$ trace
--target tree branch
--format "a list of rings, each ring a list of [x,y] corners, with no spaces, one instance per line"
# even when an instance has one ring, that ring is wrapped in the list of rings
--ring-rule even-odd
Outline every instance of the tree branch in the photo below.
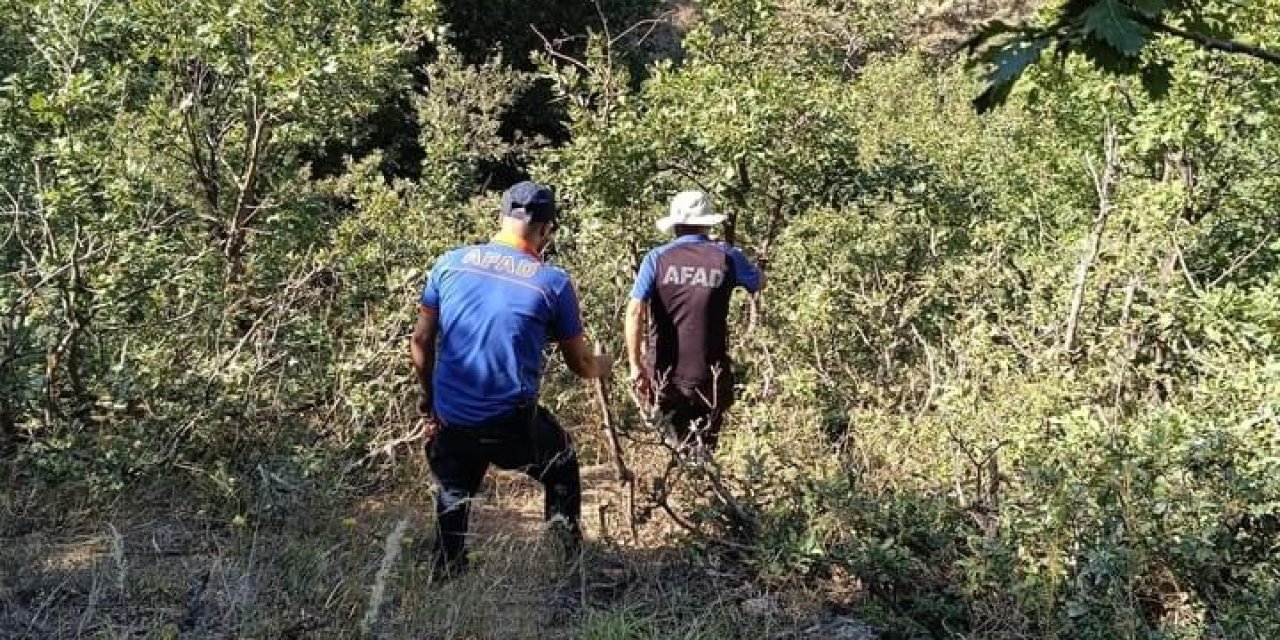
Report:
[[[1188,40],[1206,49],[1250,56],[1280,66],[1280,53],[1238,41],[1215,38],[1210,36],[1186,30],[1168,24],[1160,20],[1146,16],[1139,12],[1133,12],[1133,17],[1139,22],[1155,31]]]
[[[1092,176],[1098,200],[1098,211],[1090,234],[1086,253],[1078,263],[1063,342],[1063,350],[1069,354],[1073,351],[1089,273],[1099,253],[1103,233],[1112,209],[1111,196],[1115,181],[1115,174],[1118,167],[1116,133],[1114,125],[1108,123],[1104,140],[1105,163],[1100,176],[1090,163],[1085,166]]]

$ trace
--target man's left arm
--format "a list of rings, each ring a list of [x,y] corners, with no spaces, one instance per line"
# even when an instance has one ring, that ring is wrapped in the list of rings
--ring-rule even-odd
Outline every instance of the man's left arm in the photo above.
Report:
[[[557,297],[554,310],[550,336],[559,346],[571,371],[582,378],[603,378],[608,376],[613,360],[598,346],[594,352],[585,339],[578,296],[571,282],[567,281]]]
[[[760,292],[765,288],[766,277],[763,269],[750,261],[743,252],[735,247],[730,247],[729,253],[734,265],[734,273],[737,284],[741,285],[750,293],[755,294]]]

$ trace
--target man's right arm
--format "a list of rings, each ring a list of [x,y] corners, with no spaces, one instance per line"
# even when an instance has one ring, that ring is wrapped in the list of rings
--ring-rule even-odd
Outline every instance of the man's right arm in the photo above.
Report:
[[[625,340],[631,377],[633,381],[643,376],[644,372],[644,333],[648,317],[648,305],[646,301],[631,298],[628,303],[625,318]]]
[[[636,279],[630,295],[625,318],[624,335],[629,364],[629,379],[643,395],[647,395],[649,385],[653,375],[647,368],[644,351],[644,335],[648,319],[649,301],[657,294],[657,253],[652,251],[643,259],[637,272]]]
[[[410,342],[411,357],[415,376],[419,389],[419,399],[418,410],[420,415],[427,416],[433,414],[433,377],[436,354],[436,340],[438,332],[437,313],[435,309],[420,305],[417,321]]]

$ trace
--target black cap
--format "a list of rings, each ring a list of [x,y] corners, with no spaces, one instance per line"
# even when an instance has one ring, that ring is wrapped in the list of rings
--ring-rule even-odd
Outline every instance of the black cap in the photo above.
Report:
[[[515,218],[531,222],[548,222],[555,221],[557,214],[553,193],[550,188],[530,181],[524,181],[514,185],[505,191],[502,198],[502,214],[507,217]]]

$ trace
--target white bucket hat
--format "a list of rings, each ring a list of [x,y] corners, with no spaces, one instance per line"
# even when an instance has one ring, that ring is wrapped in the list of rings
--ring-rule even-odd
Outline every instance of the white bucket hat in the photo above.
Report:
[[[668,215],[660,219],[656,223],[658,229],[663,232],[670,232],[676,225],[699,226],[714,226],[724,221],[726,216],[715,212],[710,199],[706,193],[695,190],[681,192],[674,196],[671,202]]]

